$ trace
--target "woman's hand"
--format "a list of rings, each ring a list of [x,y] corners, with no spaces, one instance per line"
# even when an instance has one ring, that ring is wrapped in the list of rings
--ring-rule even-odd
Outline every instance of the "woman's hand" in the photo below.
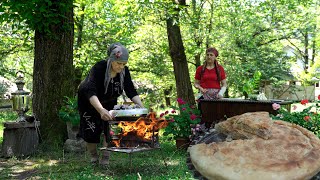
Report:
[[[102,120],[106,121],[113,120],[113,116],[109,113],[109,111],[104,108],[102,108],[99,112],[100,115]]]
[[[98,96],[93,95],[95,96],[90,97],[90,99],[89,100],[92,105],[97,111],[100,115],[102,120],[106,121],[114,119],[113,118],[113,117],[109,112],[109,111],[104,108],[101,104],[98,98],[96,97]]]
[[[226,86],[222,86],[218,94],[217,93],[217,98],[220,99],[224,97],[224,94],[226,90]]]
[[[208,91],[208,90],[201,87],[199,89],[202,94],[206,94]]]
[[[196,89],[199,89],[202,94],[208,93],[207,92],[208,90],[201,87],[199,80],[195,80],[194,85]]]
[[[224,96],[218,93],[217,95],[217,99],[222,99],[223,97]]]
[[[137,96],[134,96],[131,100],[136,104],[140,106],[140,108],[144,108],[144,107],[139,96],[140,95],[135,95]]]

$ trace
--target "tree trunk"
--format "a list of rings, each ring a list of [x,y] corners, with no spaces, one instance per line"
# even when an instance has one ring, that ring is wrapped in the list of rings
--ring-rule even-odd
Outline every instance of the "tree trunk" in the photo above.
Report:
[[[196,46],[197,49],[201,49],[201,46],[203,42],[203,36],[202,38],[199,32],[199,25],[201,21],[201,15],[203,14],[199,12],[202,11],[203,7],[203,4],[201,3],[202,5],[198,8],[200,9],[198,13],[197,8],[197,4],[196,0],[192,0],[192,9],[193,13],[196,18],[197,19],[193,21],[193,27],[195,30],[193,35]],[[198,51],[197,50],[194,56],[195,61],[195,69],[201,65],[201,60],[200,62],[201,57],[201,53]]]
[[[195,104],[195,100],[190,80],[190,78],[188,66],[183,43],[180,30],[179,23],[178,24],[179,17],[178,15],[179,9],[176,9],[176,13],[172,16],[166,20],[167,26],[167,31],[169,44],[170,54],[171,58],[173,62],[175,78],[176,83],[177,95],[178,98],[182,98],[185,101],[190,104]],[[185,5],[185,1],[183,0],[179,0],[179,4],[181,5]],[[173,21],[176,20],[176,22]]]
[[[77,31],[75,34],[76,37],[74,38],[76,39],[74,52],[75,56],[74,58],[80,60],[81,56],[81,54],[79,51],[80,48],[81,50],[82,44],[83,30],[85,17],[84,13],[80,15],[79,20],[77,17],[75,20],[75,24]],[[74,89],[76,93],[77,91],[79,86],[82,80],[83,67],[81,68],[79,67],[75,69],[75,76]],[[85,11],[86,6],[85,4],[81,4],[80,7],[83,12]]]
[[[166,107],[170,107],[171,105],[170,97],[169,96],[172,90],[172,87],[168,88],[170,89],[165,89],[164,92],[165,99],[166,105]]]
[[[199,52],[198,52],[194,55],[195,61],[195,69],[201,65],[201,60],[200,62],[201,57],[201,53]],[[201,48],[201,44],[203,43],[196,40],[196,46],[199,50]]]
[[[62,19],[57,19],[60,23],[50,25],[50,32],[35,30],[35,55],[34,62],[33,85],[33,111],[35,116],[41,123],[40,127],[41,139],[49,143],[62,144],[66,138],[67,132],[65,123],[59,119],[58,112],[63,101],[64,96],[72,96],[74,93],[74,89],[72,85],[74,81],[73,52],[73,15],[72,0],[63,0],[68,5],[70,5],[66,12],[57,12],[65,15],[65,17],[59,16]]]

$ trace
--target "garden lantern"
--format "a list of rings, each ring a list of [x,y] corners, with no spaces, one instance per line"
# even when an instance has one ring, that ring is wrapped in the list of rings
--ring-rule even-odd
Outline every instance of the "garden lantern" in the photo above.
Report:
[[[25,122],[26,120],[25,114],[29,109],[29,105],[28,105],[30,97],[29,94],[31,93],[23,89],[25,82],[23,73],[20,71],[18,71],[16,75],[17,75],[16,81],[15,82],[17,86],[18,90],[14,92],[10,93],[12,94],[12,106],[13,110],[17,112],[18,114],[17,122]]]

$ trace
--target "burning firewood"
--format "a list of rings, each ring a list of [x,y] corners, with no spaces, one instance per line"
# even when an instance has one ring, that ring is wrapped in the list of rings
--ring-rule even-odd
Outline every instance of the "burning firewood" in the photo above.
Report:
[[[157,119],[156,114],[155,112],[151,112],[145,117],[141,117],[137,120],[133,122],[127,121],[120,121],[118,125],[121,129],[121,133],[117,135],[118,139],[114,139],[112,142],[116,147],[123,146],[121,145],[130,146],[139,145],[139,143],[145,144],[149,144],[153,142],[158,140],[158,133],[161,128],[165,128],[168,124],[168,121],[164,119],[158,118]],[[128,141],[129,138],[130,143],[121,143],[122,139]],[[137,143],[132,143],[133,141]]]

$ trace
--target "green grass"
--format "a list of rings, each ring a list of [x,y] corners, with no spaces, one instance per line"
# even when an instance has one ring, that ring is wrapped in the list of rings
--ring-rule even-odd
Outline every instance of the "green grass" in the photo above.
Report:
[[[186,162],[187,152],[182,150],[177,150],[173,142],[172,142],[165,139],[161,141],[161,148],[150,151],[131,153],[131,166],[130,163],[130,157],[128,154],[124,153],[113,152],[110,160],[110,165],[108,169],[104,169],[98,166],[92,166],[89,162],[89,156],[85,153],[78,154],[74,153],[64,153],[63,150],[58,148],[49,150],[45,147],[40,147],[37,153],[33,156],[22,159],[12,158],[6,159],[0,158],[0,179],[30,179],[34,178],[49,179],[113,179],[126,180],[139,179],[140,176],[143,179],[162,180],[175,179],[193,179],[191,172],[187,169]]]
[[[52,147],[45,144],[40,144],[35,154],[31,156],[23,158],[18,158],[14,157],[10,158],[0,158],[0,179],[82,179],[80,180],[86,179],[127,180],[138,179],[140,178],[144,180],[150,179],[155,180],[168,180],[193,179],[193,174],[187,169],[186,162],[187,152],[183,150],[177,150],[173,141],[168,140],[167,138],[160,135],[161,148],[150,151],[132,153],[131,157],[125,153],[113,152],[111,156],[109,168],[105,169],[98,166],[92,166],[89,162],[89,158],[87,153],[64,153],[63,148],[59,147]],[[0,113],[0,144],[3,140],[3,122],[10,121],[14,121],[17,117],[15,113],[9,111]]]

